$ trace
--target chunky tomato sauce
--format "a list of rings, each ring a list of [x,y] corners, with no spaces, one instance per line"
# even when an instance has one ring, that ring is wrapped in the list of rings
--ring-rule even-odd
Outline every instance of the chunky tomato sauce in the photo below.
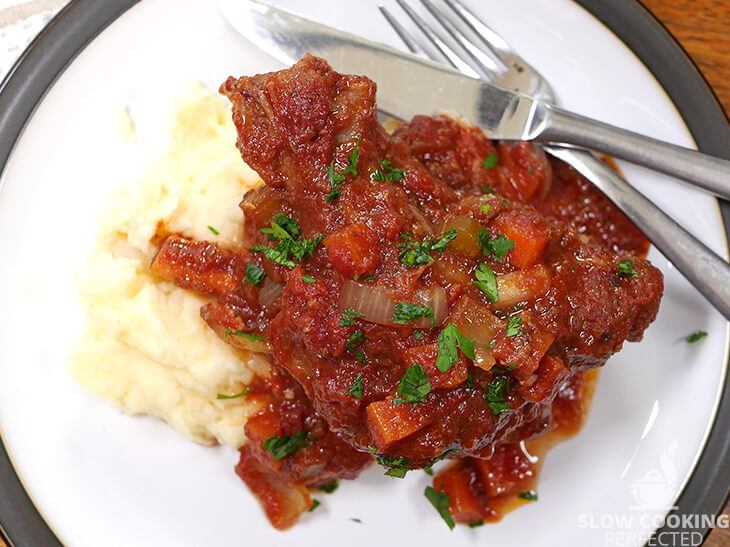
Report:
[[[477,129],[445,117],[418,117],[388,134],[377,121],[374,83],[364,77],[337,74],[321,59],[307,56],[290,70],[226,81],[220,90],[231,100],[242,158],[259,173],[265,183],[242,199],[244,231],[241,248],[227,249],[173,235],[163,241],[151,272],[213,298],[201,311],[202,317],[225,341],[239,348],[268,354],[274,371],[253,388],[266,404],[245,426],[250,442],[242,448],[237,472],[259,499],[274,527],[287,528],[312,504],[308,491],[339,478],[353,478],[375,460],[394,477],[447,458],[458,462],[435,478],[435,492],[449,496],[449,510],[458,522],[497,520],[507,498],[533,485],[536,469],[519,445],[553,430],[579,427],[583,414],[584,371],[599,367],[628,340],[637,342],[656,315],[663,286],[661,273],[643,258],[649,244],[615,208],[576,172],[529,143],[491,142]]]

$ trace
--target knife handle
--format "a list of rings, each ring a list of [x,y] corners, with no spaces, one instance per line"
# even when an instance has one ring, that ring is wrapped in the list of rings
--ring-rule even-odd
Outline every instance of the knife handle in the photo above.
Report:
[[[542,123],[542,130],[535,140],[546,143],[567,144],[590,149],[622,159],[689,182],[719,197],[730,200],[730,161],[707,155],[697,151],[678,146],[622,129],[548,105],[543,105],[545,114]]]
[[[730,320],[730,265],[687,231],[620,176],[605,163],[592,154],[584,150],[554,146],[545,146],[546,151],[571,165],[595,185],[631,220],[654,245],[708,300],[724,317]]]

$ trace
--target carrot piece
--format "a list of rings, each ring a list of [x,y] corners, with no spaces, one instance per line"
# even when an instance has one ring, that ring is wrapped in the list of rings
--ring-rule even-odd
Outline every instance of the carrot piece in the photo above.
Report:
[[[407,403],[397,405],[393,403],[391,398],[371,403],[366,409],[366,421],[369,432],[373,439],[378,450],[384,451],[394,443],[408,436],[429,424],[432,419],[428,414],[419,412],[417,408]]]
[[[529,485],[535,477],[535,470],[534,466],[516,443],[497,446],[493,455],[488,460],[483,460],[474,458],[470,460],[476,468],[478,476],[484,486],[487,496],[492,497],[510,494],[518,491],[523,487]]]
[[[494,220],[493,228],[498,233],[503,233],[507,239],[515,242],[515,246],[508,254],[511,264],[520,269],[525,269],[539,262],[550,235],[550,229],[547,223],[540,217],[536,211],[524,210],[519,212],[515,211],[508,211]]]
[[[536,372],[537,379],[529,386],[521,386],[520,393],[526,398],[535,402],[540,402],[550,397],[560,388],[570,375],[570,371],[559,357],[551,355],[545,355],[542,359]]]
[[[438,343],[428,344],[429,345],[416,346],[407,349],[403,351],[403,356],[406,362],[409,366],[417,362],[428,375],[433,389],[448,389],[456,387],[465,381],[468,376],[468,370],[464,358],[460,355],[459,360],[446,371],[442,373],[436,366],[436,361],[438,353]]]
[[[262,456],[268,453],[263,448],[263,444],[267,440],[275,435],[281,435],[279,416],[267,408],[265,408],[247,420],[245,427],[245,432],[252,446],[256,448]],[[274,469],[278,469],[283,465],[283,461],[275,461],[272,456],[265,462],[268,467]]]
[[[355,223],[330,234],[325,238],[323,243],[327,250],[329,261],[336,270],[347,278],[351,279],[368,274],[372,274],[380,263],[380,256],[378,244],[378,238],[365,223]]]
[[[479,505],[476,497],[470,487],[469,476],[466,469],[458,467],[452,467],[440,473],[434,478],[433,487],[438,491],[443,490],[449,497],[450,502],[449,511],[456,522],[467,523],[476,522],[483,519],[483,512]]]

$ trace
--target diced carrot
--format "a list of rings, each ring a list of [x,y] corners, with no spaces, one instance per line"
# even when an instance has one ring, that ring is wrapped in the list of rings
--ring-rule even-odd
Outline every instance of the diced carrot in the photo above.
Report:
[[[449,511],[456,522],[467,523],[477,522],[482,519],[483,512],[480,507],[477,499],[470,487],[468,470],[456,466],[445,470],[437,475],[433,481],[433,487],[438,491],[443,490],[449,497],[450,502]]]
[[[374,273],[380,262],[380,252],[377,244],[378,238],[365,223],[356,223],[331,233],[324,239],[323,243],[327,250],[329,261],[338,272],[349,279]]]
[[[403,355],[408,366],[418,363],[428,375],[433,389],[448,389],[456,387],[465,381],[468,376],[468,371],[464,357],[459,354],[459,360],[445,372],[441,372],[436,366],[436,361],[438,353],[438,344],[435,343],[426,345],[417,346],[404,350]]]
[[[497,335],[493,351],[493,355],[501,366],[510,368],[511,374],[517,378],[520,383],[526,382],[538,368],[541,360],[554,341],[554,336],[537,325],[530,312],[526,311],[520,314],[522,321],[517,335],[507,337],[506,328]]]
[[[478,476],[484,486],[486,494],[490,497],[500,496],[517,492],[521,487],[531,483],[535,476],[535,470],[534,466],[516,443],[496,446],[493,456],[486,460],[473,458],[469,460],[476,468]]]
[[[539,262],[550,235],[549,225],[540,216],[537,212],[529,210],[518,211],[509,210],[496,218],[492,227],[497,233],[503,233],[508,240],[514,241],[515,246],[508,254],[511,264],[520,269],[525,269]]]
[[[426,413],[419,412],[413,405],[406,403],[397,405],[393,403],[391,398],[371,403],[366,409],[366,421],[369,432],[373,439],[378,450],[384,451],[394,443],[408,436],[429,424],[433,419]]]
[[[558,389],[569,376],[570,372],[559,357],[551,355],[546,355],[542,359],[536,373],[537,379],[529,386],[521,386],[520,393],[526,398],[536,402],[540,402],[552,396],[554,391]]]

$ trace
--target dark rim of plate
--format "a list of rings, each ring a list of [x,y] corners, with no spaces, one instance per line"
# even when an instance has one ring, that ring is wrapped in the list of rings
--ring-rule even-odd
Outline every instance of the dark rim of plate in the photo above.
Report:
[[[689,57],[663,26],[636,0],[575,0],[609,28],[632,50],[654,75],[672,100],[693,136],[700,150],[713,155],[730,159],[730,129],[726,115],[709,86]],[[138,0],[74,0],[61,11],[29,46],[0,85],[0,174],[3,169],[25,125],[48,90],[77,54],[98,34]],[[728,375],[712,429],[700,458],[670,515],[716,515],[727,502],[730,472],[730,399],[730,375]],[[60,542],[35,508],[14,470],[4,447],[0,441],[0,483],[3,494],[0,498],[0,535],[9,545],[58,546]],[[679,531],[707,535],[709,528],[701,526],[695,528],[671,527],[665,526],[655,532],[654,541],[673,538],[669,534]],[[730,233],[730,204],[721,201],[720,205],[726,233]]]

